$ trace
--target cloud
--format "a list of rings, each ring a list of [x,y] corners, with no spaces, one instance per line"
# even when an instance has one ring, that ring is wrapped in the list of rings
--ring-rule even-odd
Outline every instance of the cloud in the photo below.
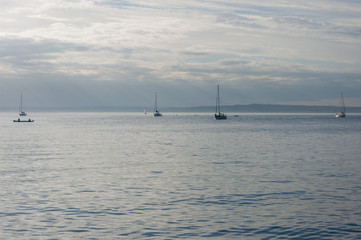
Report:
[[[313,1],[308,0],[300,2],[275,0],[271,2],[262,0],[256,2],[228,0],[222,1],[172,1],[165,4],[164,1],[145,1],[141,0],[125,1],[99,0],[95,1],[85,0],[74,1],[60,0],[51,1],[29,0],[25,2],[16,0],[4,3],[0,12],[0,73],[4,79],[36,81],[36,79],[48,79],[41,82],[62,86],[82,86],[97,101],[103,98],[95,91],[90,90],[91,86],[98,90],[102,84],[114,90],[117,83],[136,92],[144,86],[155,89],[162,85],[166,91],[171,91],[170,96],[179,96],[174,104],[201,100],[191,89],[212,89],[216,83],[232,86],[233,91],[253,93],[252,100],[275,101],[295,101],[297,95],[304,97],[311,91],[306,88],[318,89],[319,93],[314,94],[320,98],[329,98],[342,88],[349,89],[355,98],[359,97],[356,92],[350,89],[359,89],[361,55],[360,42],[361,24],[359,20],[361,13],[361,3],[352,0],[334,1],[329,0]],[[232,94],[230,88],[224,87],[229,90],[230,103],[244,101],[245,97]],[[295,92],[303,91],[303,94],[281,94],[279,89]],[[189,92],[194,93],[192,96],[181,98]],[[321,93],[322,89],[328,89],[328,95]],[[208,90],[203,99],[209,100]]]

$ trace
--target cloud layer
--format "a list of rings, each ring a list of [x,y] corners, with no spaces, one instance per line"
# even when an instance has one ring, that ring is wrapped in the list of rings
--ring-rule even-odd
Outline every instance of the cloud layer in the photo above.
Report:
[[[212,105],[216,83],[222,84],[225,104],[264,102],[281,103],[308,102],[316,104],[338,96],[342,89],[346,97],[353,98],[352,104],[360,106],[361,74],[360,66],[361,62],[361,2],[353,0],[333,1],[303,1],[299,3],[292,1],[259,1],[252,3],[243,0],[205,1],[172,1],[166,4],[162,1],[62,0],[47,1],[43,0],[13,1],[2,1],[0,20],[0,86],[3,93],[0,100],[4,106],[10,104],[20,91],[31,92],[33,105],[124,105],[146,105],[151,102],[157,88],[167,105]],[[51,92],[59,96],[54,100],[48,99]],[[78,94],[72,94],[76,88]]]

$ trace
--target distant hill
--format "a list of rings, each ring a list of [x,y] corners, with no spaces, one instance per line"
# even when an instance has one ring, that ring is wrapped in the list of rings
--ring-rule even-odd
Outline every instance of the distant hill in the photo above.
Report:
[[[340,107],[332,106],[316,106],[294,105],[288,105],[266,104],[250,104],[248,105],[228,105],[222,106],[222,111],[226,113],[231,112],[237,113],[237,112],[260,113],[335,113],[340,111]],[[163,111],[166,112],[214,112],[216,107],[210,106],[199,106],[197,107],[186,107],[164,108]],[[361,113],[361,107],[347,107],[345,112],[352,113]]]

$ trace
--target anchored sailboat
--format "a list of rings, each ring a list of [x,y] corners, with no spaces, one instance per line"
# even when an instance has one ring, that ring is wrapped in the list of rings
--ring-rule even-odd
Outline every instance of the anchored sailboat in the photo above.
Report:
[[[341,111],[340,113],[336,113],[335,117],[339,118],[343,118],[346,117],[345,108],[345,106],[343,96],[343,92],[341,92]]]
[[[21,96],[19,108],[19,116],[26,116],[27,115],[25,111],[23,111],[22,104],[22,94],[21,92]]]
[[[22,103],[22,94],[21,92],[21,96],[19,108],[19,116],[21,116],[16,120],[13,120],[13,122],[34,122],[34,120],[30,119],[30,118],[26,120],[23,120],[19,118],[25,116],[27,116],[27,114],[24,110],[23,112]]]
[[[157,93],[156,91],[155,100],[154,111],[154,115],[155,117],[159,117],[163,115],[159,112],[157,104]]]
[[[217,85],[217,91],[216,106],[215,118],[218,120],[223,120],[227,119],[227,115],[226,115],[223,113],[221,113],[220,97],[219,94],[219,85]]]

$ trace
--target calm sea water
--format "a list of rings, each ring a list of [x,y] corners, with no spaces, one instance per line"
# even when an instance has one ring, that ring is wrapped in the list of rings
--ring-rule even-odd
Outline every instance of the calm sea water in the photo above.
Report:
[[[241,114],[238,118],[231,115],[227,121],[215,121],[212,114],[166,114],[161,118],[135,113],[33,113],[34,123],[12,123],[16,115],[12,113],[0,113],[0,239],[361,239],[361,115],[350,115],[343,119],[337,119],[332,115],[311,115],[307,114],[287,115]]]

